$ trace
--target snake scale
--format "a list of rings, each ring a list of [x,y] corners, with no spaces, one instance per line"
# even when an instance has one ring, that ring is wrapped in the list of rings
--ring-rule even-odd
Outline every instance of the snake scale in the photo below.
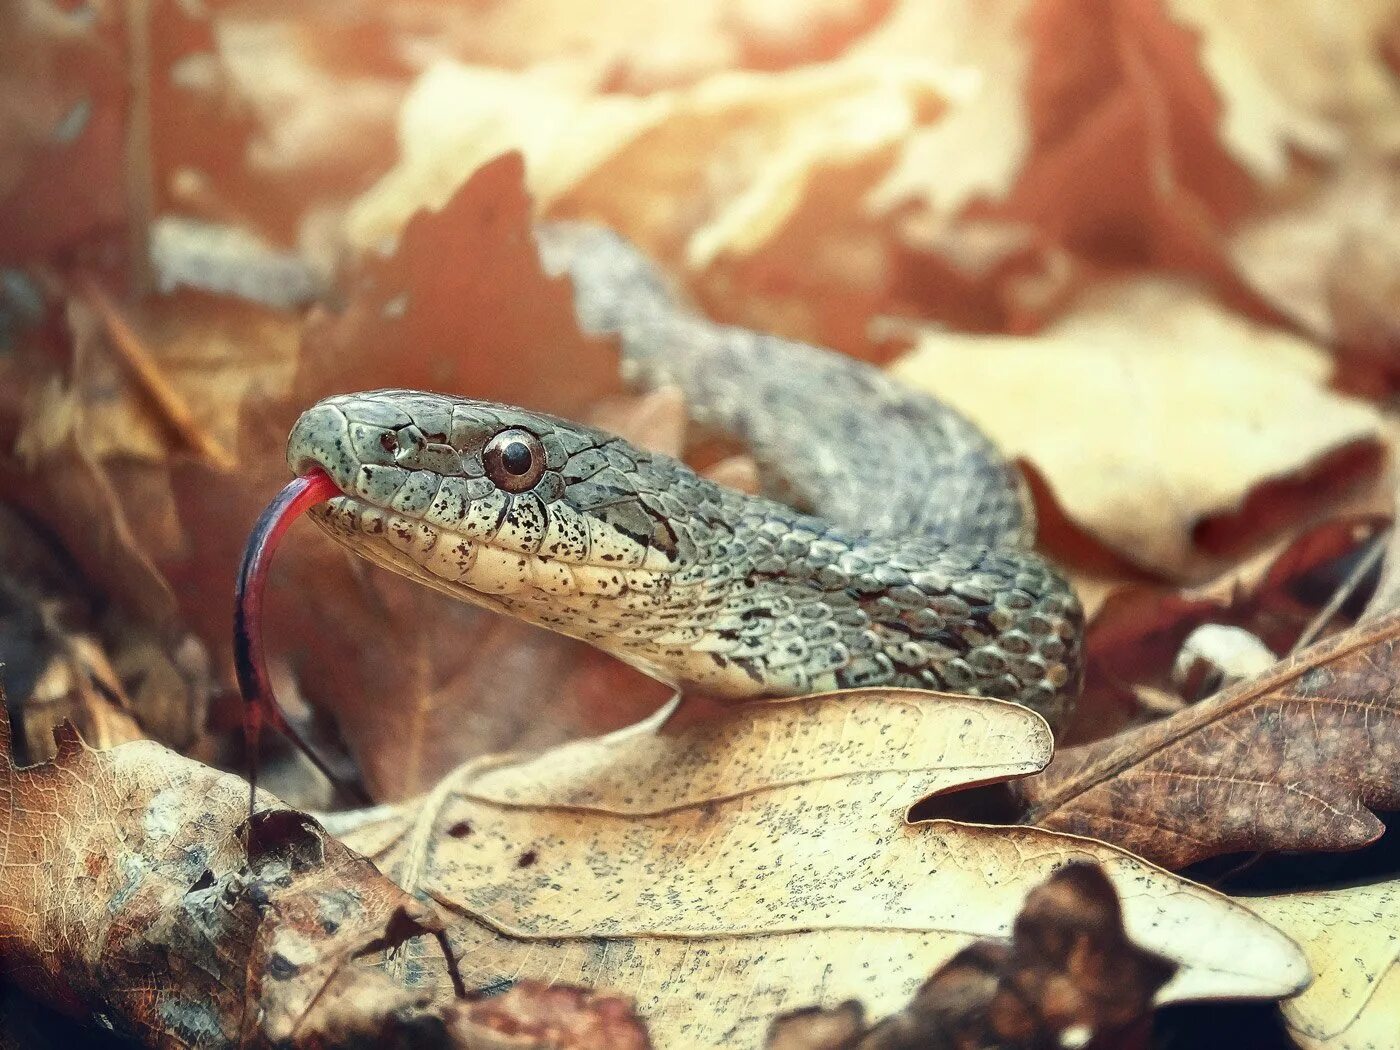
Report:
[[[724,699],[751,699],[872,685],[919,687],[1015,700],[1062,726],[1082,675],[1082,612],[1066,580],[1031,549],[1032,515],[1020,475],[970,422],[928,395],[905,388],[874,367],[817,347],[714,323],[677,305],[658,270],[628,242],[601,227],[557,223],[539,227],[536,236],[546,268],[572,277],[579,321],[588,332],[618,336],[626,380],[643,389],[678,386],[695,423],[739,440],[756,459],[766,496],[749,496],[703,479],[683,464],[588,426],[493,402],[419,391],[385,390],[328,397],[302,414],[289,439],[288,463],[299,475],[320,466],[343,493],[310,512],[325,532],[372,561],[468,601],[580,638],[669,683]]]

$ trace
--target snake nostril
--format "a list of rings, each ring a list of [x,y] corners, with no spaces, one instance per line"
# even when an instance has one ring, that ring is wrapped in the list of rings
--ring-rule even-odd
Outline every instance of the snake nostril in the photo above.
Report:
[[[399,446],[397,437],[394,432],[384,432],[380,438],[380,443],[385,452],[392,454],[396,452]]]

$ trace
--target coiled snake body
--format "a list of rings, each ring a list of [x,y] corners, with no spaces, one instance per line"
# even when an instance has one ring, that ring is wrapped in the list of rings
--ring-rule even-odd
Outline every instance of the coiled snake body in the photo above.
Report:
[[[311,511],[325,531],[373,561],[457,596],[582,639],[664,680],[722,698],[779,696],[866,685],[910,686],[1006,698],[1061,724],[1081,678],[1081,611],[1065,580],[1028,547],[1032,529],[1021,479],[977,429],[947,406],[894,382],[875,368],[825,350],[706,321],[677,308],[653,267],[623,240],[598,227],[543,226],[537,235],[546,265],[573,277],[579,319],[587,330],[619,335],[626,377],[641,387],[678,386],[696,422],[737,437],[753,453],[770,499],[749,496],[705,480],[680,463],[587,426],[492,402],[403,389],[328,397],[302,415],[289,439],[288,462],[297,473],[324,468],[343,493]]]

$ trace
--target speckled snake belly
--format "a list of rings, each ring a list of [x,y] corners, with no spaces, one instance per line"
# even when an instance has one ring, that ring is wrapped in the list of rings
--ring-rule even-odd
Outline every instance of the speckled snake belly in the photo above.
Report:
[[[1065,580],[1030,549],[1030,514],[1020,477],[970,423],[931,397],[903,388],[873,367],[821,349],[708,322],[677,307],[648,261],[605,229],[571,225],[542,227],[537,235],[547,267],[572,275],[580,320],[588,331],[618,334],[627,378],[641,387],[679,386],[696,423],[733,435],[753,453],[770,499],[741,494],[701,478],[683,464],[587,426],[504,405],[433,393],[387,390],[331,397],[302,414],[289,440],[288,461],[298,474],[321,466],[343,493],[311,512],[332,537],[380,564],[459,597],[585,640],[664,680],[718,697],[740,699],[882,684],[972,693],[1017,701],[1061,725],[1081,676],[1081,611]]]

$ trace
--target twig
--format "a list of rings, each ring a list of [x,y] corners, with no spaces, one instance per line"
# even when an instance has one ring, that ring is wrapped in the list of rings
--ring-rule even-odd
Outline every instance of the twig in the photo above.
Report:
[[[237,461],[214,437],[198,424],[193,413],[181,395],[170,385],[121,311],[99,284],[89,274],[79,273],[72,277],[77,291],[102,322],[113,351],[141,392],[153,406],[162,422],[189,448],[219,468],[232,471]]]
[[[1309,623],[1290,650],[1290,655],[1310,644],[1355,591],[1361,581],[1380,560],[1387,546],[1378,537],[1368,552],[1358,560],[1351,571],[1324,606]]]

